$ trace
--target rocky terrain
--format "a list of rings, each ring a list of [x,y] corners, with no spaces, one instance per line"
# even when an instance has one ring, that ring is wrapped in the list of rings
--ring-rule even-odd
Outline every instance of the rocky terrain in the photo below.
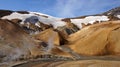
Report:
[[[120,67],[119,62],[120,64],[120,57],[119,59],[120,53],[120,34],[119,36],[120,30],[120,7],[118,7],[110,10],[106,12],[100,14],[84,16],[72,18],[58,18],[54,17],[44,14],[36,12],[24,11],[22,11],[0,10],[0,67],[66,67],[64,66],[79,67],[79,66],[86,67],[90,66],[93,67],[99,67],[97,66],[104,67]]]

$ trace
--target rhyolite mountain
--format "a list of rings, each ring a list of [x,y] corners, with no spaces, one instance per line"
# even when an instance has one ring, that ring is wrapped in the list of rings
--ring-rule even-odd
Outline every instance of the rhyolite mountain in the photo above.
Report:
[[[57,57],[61,58],[58,60],[68,60],[68,56],[70,60],[71,59],[80,59],[84,56],[108,56],[110,55],[115,56],[119,56],[120,54],[120,34],[119,36],[120,30],[120,7],[117,7],[103,13],[92,15],[83,16],[79,17],[71,18],[59,18],[44,14],[38,12],[24,11],[1,10],[0,11],[0,62],[17,61],[22,59],[23,60],[33,59],[43,57],[43,55],[48,55],[43,58],[47,60],[49,59],[53,60],[53,57]],[[54,56],[52,57],[51,59],[51,56]]]
[[[73,33],[77,31],[85,26],[87,26],[91,24],[96,24],[94,23],[100,22],[114,20],[119,20],[120,18],[119,16],[120,12],[119,14],[120,7],[118,7],[113,9],[112,9],[106,12],[100,14],[92,15],[85,16],[73,18],[58,18],[54,17],[44,14],[36,12],[24,11],[16,11],[4,10],[0,10],[0,18],[3,19],[11,20],[13,22],[17,23],[30,33],[32,33],[42,31],[49,28],[53,28],[58,30],[60,31],[64,31],[68,34],[69,34]]]

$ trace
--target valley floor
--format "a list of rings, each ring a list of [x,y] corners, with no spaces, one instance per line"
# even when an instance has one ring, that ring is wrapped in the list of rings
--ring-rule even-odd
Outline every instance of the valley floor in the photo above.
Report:
[[[116,56],[102,56],[98,57],[94,56],[95,57],[91,56],[93,57],[81,57],[81,59],[77,60],[62,61],[56,60],[51,60],[53,61],[49,60],[38,60],[40,59],[30,61],[23,63],[14,65],[13,67],[120,67],[120,59],[118,55],[118,57]]]

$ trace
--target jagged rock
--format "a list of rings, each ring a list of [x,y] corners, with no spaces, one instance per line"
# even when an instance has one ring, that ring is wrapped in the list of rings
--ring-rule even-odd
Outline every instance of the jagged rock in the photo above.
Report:
[[[68,18],[63,19],[61,20],[66,22],[66,30],[65,30],[67,33],[69,35],[78,31],[80,29],[74,24],[70,22],[72,21]]]
[[[7,10],[0,10],[0,17],[7,16],[5,15],[9,15],[14,11]]]
[[[120,15],[120,7],[115,7],[117,8],[114,8],[106,12],[105,12],[101,14],[109,16],[110,20],[120,20],[120,18],[117,16]]]

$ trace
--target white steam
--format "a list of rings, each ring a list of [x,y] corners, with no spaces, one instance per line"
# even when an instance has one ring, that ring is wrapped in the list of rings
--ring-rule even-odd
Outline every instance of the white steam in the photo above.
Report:
[[[50,53],[51,50],[55,47],[54,44],[54,40],[55,34],[54,33],[49,37],[48,41],[47,45],[48,43],[48,45],[45,49],[46,54]]]

